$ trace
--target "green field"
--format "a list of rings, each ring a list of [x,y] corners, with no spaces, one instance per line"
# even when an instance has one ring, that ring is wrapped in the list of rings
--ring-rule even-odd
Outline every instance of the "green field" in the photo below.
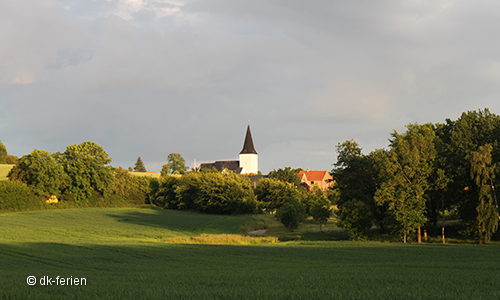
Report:
[[[164,241],[172,236],[190,236],[206,233],[212,234],[237,233],[240,226],[252,221],[252,217],[220,216],[146,208],[89,208],[0,214],[0,299],[498,299],[500,295],[500,247],[485,245],[427,245],[338,241],[292,242],[264,245],[215,245],[171,244]],[[27,276],[43,277],[86,278],[85,286],[40,285],[28,286]]]
[[[14,165],[12,164],[0,164],[0,180],[6,180],[9,172]]]

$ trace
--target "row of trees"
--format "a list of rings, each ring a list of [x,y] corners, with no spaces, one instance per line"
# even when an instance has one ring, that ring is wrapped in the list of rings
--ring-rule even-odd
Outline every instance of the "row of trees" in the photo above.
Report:
[[[464,226],[464,233],[477,237],[480,242],[488,242],[498,227],[499,214],[494,188],[499,170],[500,150],[498,146],[500,138],[500,117],[486,110],[464,112],[459,119],[454,121],[449,119],[443,124],[408,124],[405,132],[401,134],[395,131],[391,136],[389,150],[378,149],[366,155],[361,153],[361,147],[353,140],[342,142],[337,146],[338,158],[332,173],[336,181],[337,192],[335,199],[338,209],[339,225],[348,231],[352,238],[362,237],[372,225],[378,225],[383,229],[389,226],[401,235],[405,243],[408,234],[416,232],[420,243],[420,228],[430,222],[436,225],[439,217],[446,210],[456,209]]]
[[[127,171],[120,168],[116,169],[110,166],[111,159],[101,146],[88,141],[83,143],[68,146],[64,152],[50,153],[48,151],[35,149],[29,154],[22,156],[14,167],[9,171],[8,178],[12,181],[20,181],[29,187],[34,196],[46,198],[51,195],[76,203],[84,203],[92,198],[123,198],[135,202],[145,202],[149,194],[148,190],[150,182],[148,178],[130,176]]]
[[[275,213],[282,222],[288,229],[293,230],[297,228],[299,224],[306,216],[310,215],[321,224],[325,224],[332,213],[330,200],[319,190],[309,191],[284,179],[271,178],[263,178],[253,187],[248,177],[235,174],[231,172],[221,173],[211,170],[187,172],[184,176],[166,176],[160,182],[158,191],[152,199],[152,203],[158,206],[170,209],[191,210],[207,213],[218,214],[242,214],[268,212],[266,213]],[[290,169],[280,170],[274,172],[275,175],[294,171]],[[293,177],[289,177],[292,181],[296,181]]]
[[[160,174],[165,175],[173,174],[180,175],[185,174],[188,168],[185,165],[185,159],[178,153],[170,153],[167,157],[167,164],[163,165]],[[146,168],[143,161],[141,157],[139,156],[133,168],[129,167],[129,172],[147,172]]]

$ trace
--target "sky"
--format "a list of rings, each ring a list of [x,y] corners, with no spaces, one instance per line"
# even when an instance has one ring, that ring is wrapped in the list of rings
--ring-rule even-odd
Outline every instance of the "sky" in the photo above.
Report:
[[[392,131],[404,132],[408,123],[435,123],[458,119],[462,112],[487,108],[500,115],[500,1],[455,1],[449,0],[415,1],[330,0],[324,1],[270,0],[239,1],[219,0],[18,0],[0,1],[0,139],[10,154],[20,157],[36,149],[62,153],[69,145],[92,141],[102,146],[112,159],[112,166],[133,167],[139,155],[149,171],[160,171],[170,153],[179,153],[186,159],[186,166],[218,160],[238,159],[249,121],[256,150],[259,154],[259,169],[265,174],[272,170],[287,167],[330,171],[336,161],[336,144],[353,138],[366,153],[378,148],[386,148]]]

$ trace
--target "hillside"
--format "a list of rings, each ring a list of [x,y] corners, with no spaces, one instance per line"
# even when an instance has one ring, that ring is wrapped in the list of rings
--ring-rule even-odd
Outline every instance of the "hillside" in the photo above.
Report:
[[[166,238],[177,237],[188,237],[205,233],[210,234],[221,234],[236,233],[238,229],[246,223],[254,219],[250,217],[241,217],[222,215],[212,215],[188,212],[147,208],[88,208],[84,209],[60,209],[14,213],[0,213],[0,228],[10,228],[0,236],[0,243],[19,242],[81,243],[92,241],[99,244],[118,243],[134,244],[145,242],[164,242]]]

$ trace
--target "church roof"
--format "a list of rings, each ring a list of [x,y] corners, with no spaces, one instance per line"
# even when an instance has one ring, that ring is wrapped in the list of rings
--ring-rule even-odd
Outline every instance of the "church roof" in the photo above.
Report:
[[[235,160],[231,161],[216,161],[213,163],[203,163],[200,165],[200,169],[210,169],[214,168],[218,170],[217,171],[221,172],[225,169],[232,171],[237,174],[240,174],[243,168],[242,169],[239,165],[239,161],[238,160]]]
[[[245,139],[242,151],[241,150],[240,154],[257,154],[256,150],[254,148],[252,137],[250,129],[250,125],[248,125]]]

